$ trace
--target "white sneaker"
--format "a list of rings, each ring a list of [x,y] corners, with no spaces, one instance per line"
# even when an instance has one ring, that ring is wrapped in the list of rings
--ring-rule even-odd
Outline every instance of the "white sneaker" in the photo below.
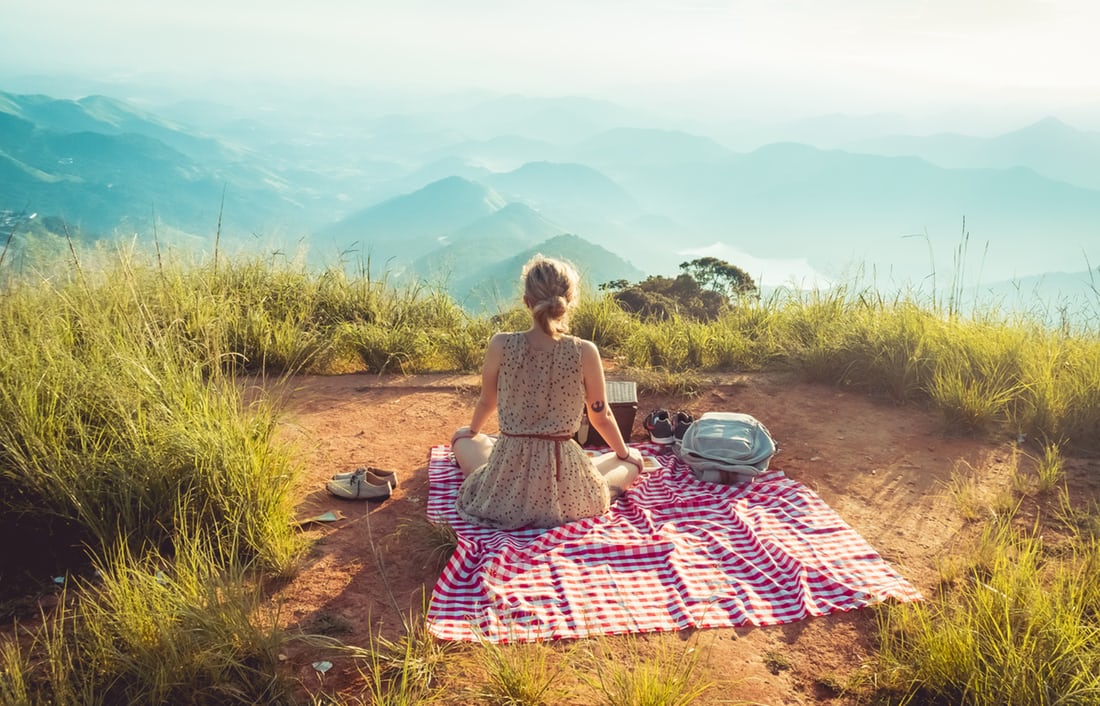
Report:
[[[326,488],[330,494],[344,499],[355,500],[383,500],[391,496],[392,488],[390,482],[380,483],[372,482],[365,473],[352,472],[347,478],[333,479],[327,482]]]
[[[357,474],[364,474],[372,483],[379,484],[389,483],[394,488],[399,485],[396,471],[387,471],[375,467],[368,466],[356,468],[354,471],[349,472],[339,473],[332,476],[332,480],[346,480]]]

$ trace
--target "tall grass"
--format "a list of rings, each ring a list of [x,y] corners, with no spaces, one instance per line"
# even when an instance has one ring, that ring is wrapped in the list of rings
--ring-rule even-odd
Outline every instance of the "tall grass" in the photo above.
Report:
[[[1100,435],[1100,340],[1091,331],[1050,330],[1027,318],[1001,319],[991,316],[947,316],[902,295],[886,298],[874,292],[853,292],[841,285],[829,291],[787,293],[762,303],[770,311],[751,315],[762,327],[750,333],[742,328],[746,316],[734,312],[709,326],[708,341],[727,341],[738,336],[744,342],[739,360],[747,369],[756,360],[766,369],[792,369],[810,380],[852,387],[905,402],[928,404],[940,412],[945,430],[966,433],[1002,429],[1042,440],[1072,440],[1077,447],[1095,448]],[[659,339],[658,351],[633,356],[635,364],[664,363],[672,357],[659,346],[675,346],[686,359],[687,324],[674,322],[645,335],[648,343]],[[704,357],[704,366],[714,365],[715,359]]]
[[[200,534],[178,544],[172,558],[150,553],[138,557],[121,543],[97,562],[97,580],[79,582],[35,631],[29,654],[23,654],[15,641],[3,645],[0,675],[0,703],[7,705],[158,703],[220,704],[289,703],[290,683],[277,675],[278,651],[285,639],[277,627],[277,617],[246,570],[235,566],[220,566],[211,560],[223,553],[217,538]]]
[[[858,340],[858,325],[861,315],[862,302],[853,303],[843,287],[826,292],[790,293],[781,300],[779,320],[772,332],[784,353],[782,361],[783,366],[796,370],[808,379],[821,382],[850,384],[858,381],[858,377],[848,373],[859,360],[854,353],[854,342]]]
[[[1100,701],[1100,629],[1097,619],[1100,591],[1093,577],[1100,566],[1100,546],[1094,538],[1057,557],[1051,555],[1038,533],[1019,532],[1009,521],[992,523],[970,556],[980,559],[967,568],[961,580],[927,603],[888,606],[880,614],[880,675],[883,691],[893,691],[899,703],[947,703],[987,705],[1093,704]]]
[[[349,647],[344,650],[352,657],[363,680],[365,694],[370,696],[370,703],[380,706],[412,706],[439,702],[444,692],[440,677],[449,656],[457,650],[456,644],[438,641],[428,630],[426,623],[416,612],[402,615],[402,634],[394,639],[378,634],[372,634],[367,648]],[[425,611],[426,605],[419,610]]]
[[[828,290],[778,291],[763,300],[742,300],[715,321],[701,322],[677,318],[645,323],[621,313],[607,295],[592,303],[576,319],[575,331],[584,337],[604,337],[600,349],[634,369],[665,371],[791,370],[809,380],[850,387],[903,402],[927,405],[938,411],[945,431],[956,433],[984,433],[1000,430],[1041,440],[1067,441],[1095,450],[1100,436],[1100,339],[1090,330],[1051,329],[1026,316],[1000,317],[991,309],[963,317],[954,306],[946,313],[903,292],[889,297],[874,291],[840,285]]]
[[[289,572],[300,548],[286,491],[296,469],[289,451],[274,442],[277,409],[262,397],[247,401],[238,380],[228,374],[237,368],[222,316],[226,310],[209,288],[206,269],[190,274],[140,268],[125,254],[113,269],[9,283],[0,306],[0,516],[5,593],[27,585],[24,576],[66,575],[72,606],[65,602],[37,629],[29,649],[4,646],[4,663],[23,660],[21,672],[5,668],[0,693],[18,703],[278,703],[284,688],[275,676],[273,620],[253,624],[259,600],[254,574]]]
[[[223,532],[224,543],[278,571],[288,566],[295,550],[285,493],[293,468],[289,453],[273,444],[275,410],[260,399],[246,406],[240,388],[202,348],[177,327],[152,319],[138,292],[124,275],[91,291],[72,283],[10,293],[0,303],[0,344],[6,352],[0,366],[0,517],[6,535],[19,542],[21,550],[40,549],[43,538],[66,547],[90,544],[93,554],[124,536],[136,545],[169,549],[180,526],[198,518]]]
[[[610,296],[598,296],[582,299],[570,320],[570,327],[573,334],[592,341],[601,349],[612,352],[621,350],[634,331],[642,324],[639,320],[621,309]],[[522,316],[514,322],[515,328],[524,327],[529,320],[525,312],[521,312]]]
[[[990,497],[981,495],[973,481],[982,471],[970,467],[966,478],[956,475],[951,488],[965,519],[988,518],[977,540],[949,554],[941,564],[939,591],[924,603],[884,605],[878,609],[880,646],[874,678],[875,696],[890,703],[1017,704],[1022,706],[1060,704],[1095,704],[1100,700],[1100,589],[1093,577],[1100,566],[1095,500],[1080,507],[1070,501],[1068,485],[1064,487],[1049,521],[1023,525],[1017,514],[1033,485],[1018,474],[1012,480],[1014,499],[1007,487],[989,503]],[[1062,460],[1057,444],[1049,444],[1040,459],[1014,452],[1013,465],[1023,456],[1036,464],[1039,518],[1051,506],[1042,502],[1046,484],[1060,480]]]

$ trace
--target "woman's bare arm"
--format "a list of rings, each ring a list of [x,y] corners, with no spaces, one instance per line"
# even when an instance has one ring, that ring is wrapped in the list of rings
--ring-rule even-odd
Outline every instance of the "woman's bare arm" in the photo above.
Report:
[[[485,359],[482,370],[482,379],[480,395],[473,411],[470,425],[457,430],[452,438],[452,445],[457,439],[472,437],[482,432],[485,425],[491,416],[496,410],[498,391],[497,386],[501,364],[503,359],[503,351],[505,338],[503,334],[497,333],[491,338],[487,348]]]
[[[623,438],[606,397],[605,378],[601,359],[596,345],[590,341],[584,340],[581,347],[582,370],[589,421],[620,459],[630,461],[641,468],[642,460],[640,452],[627,446]]]

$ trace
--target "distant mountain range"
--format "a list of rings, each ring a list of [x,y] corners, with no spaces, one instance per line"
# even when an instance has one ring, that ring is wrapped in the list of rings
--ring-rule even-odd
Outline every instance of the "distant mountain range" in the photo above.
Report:
[[[523,265],[536,253],[569,261],[576,265],[584,287],[591,292],[595,292],[599,284],[619,279],[638,281],[645,278],[645,274],[618,256],[575,235],[562,234],[515,253],[494,261],[490,256],[479,262],[479,267],[456,279],[449,289],[460,304],[474,311],[495,311],[516,305],[520,295],[518,277]],[[507,251],[496,251],[497,256]]]
[[[1045,177],[1100,191],[1100,134],[1080,131],[1051,116],[1024,128],[992,138],[978,138],[955,134],[943,134],[917,137],[909,136],[882,137],[870,140],[854,141],[847,146],[853,151],[884,155],[915,155],[939,166],[951,168],[991,168],[1004,169],[1026,166]]]
[[[225,227],[245,231],[297,211],[289,186],[243,149],[197,134],[111,99],[96,95],[75,101],[0,93],[0,210],[35,211],[59,216],[89,231],[107,234],[118,231],[149,232],[154,218],[185,231],[214,234],[221,219]]]
[[[597,170],[582,164],[539,161],[527,163],[512,171],[488,176],[486,182],[502,193],[516,200],[527,203],[549,217],[573,223],[596,224],[636,217],[645,212],[631,195],[619,185]]]
[[[460,177],[451,176],[432,183],[412,193],[395,197],[375,206],[360,210],[316,232],[315,243],[334,244],[343,251],[358,251],[380,264],[392,260],[407,260],[411,252],[418,255],[446,243],[444,237],[447,233],[493,213],[507,205],[505,199],[493,190]]]
[[[566,232],[562,227],[550,221],[528,206],[518,203],[511,203],[442,237],[440,246],[413,260],[410,265],[411,270],[430,281],[465,279],[480,269],[488,254],[495,256],[523,251]]]
[[[581,98],[488,97],[445,111],[351,113],[314,102],[299,110],[267,108],[250,112],[211,104],[166,105],[155,111],[103,96],[71,100],[0,92],[0,214],[15,224],[23,211],[62,217],[86,232],[151,238],[154,224],[211,239],[215,233],[272,248],[305,244],[318,262],[370,260],[372,272],[445,283],[457,299],[482,308],[514,285],[519,260],[534,251],[570,253],[593,282],[675,273],[680,262],[716,243],[758,258],[800,262],[835,280],[858,268],[883,285],[922,281],[932,272],[948,282],[953,271],[981,272],[982,283],[1085,269],[1100,240],[1100,137],[1051,118],[993,138],[948,135],[858,138],[868,119],[827,116],[810,127],[848,138],[841,149],[823,149],[801,142],[776,142],[745,152],[613,104]],[[957,262],[965,233],[970,233],[966,263]]]
[[[351,215],[317,233],[319,241],[336,244],[346,258],[352,256],[369,263],[372,273],[442,283],[463,305],[475,310],[491,309],[500,302],[515,302],[515,287],[522,264],[534,253],[566,258],[576,264],[588,283],[593,285],[617,279],[640,280],[646,274],[612,252],[568,232],[528,205],[507,201],[493,188],[458,177],[449,177],[430,184],[410,194],[395,197]]]

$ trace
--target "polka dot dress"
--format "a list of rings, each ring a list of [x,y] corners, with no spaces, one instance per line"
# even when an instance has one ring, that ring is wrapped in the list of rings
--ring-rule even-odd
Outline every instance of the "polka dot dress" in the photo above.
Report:
[[[512,333],[505,342],[498,384],[498,412],[501,435],[486,464],[472,472],[463,482],[455,505],[460,516],[475,524],[503,529],[557,526],[573,520],[602,514],[609,509],[609,487],[581,447],[573,440],[562,442],[530,436],[572,436],[579,428],[585,402],[579,338],[562,335],[548,351],[532,348],[525,333]]]

